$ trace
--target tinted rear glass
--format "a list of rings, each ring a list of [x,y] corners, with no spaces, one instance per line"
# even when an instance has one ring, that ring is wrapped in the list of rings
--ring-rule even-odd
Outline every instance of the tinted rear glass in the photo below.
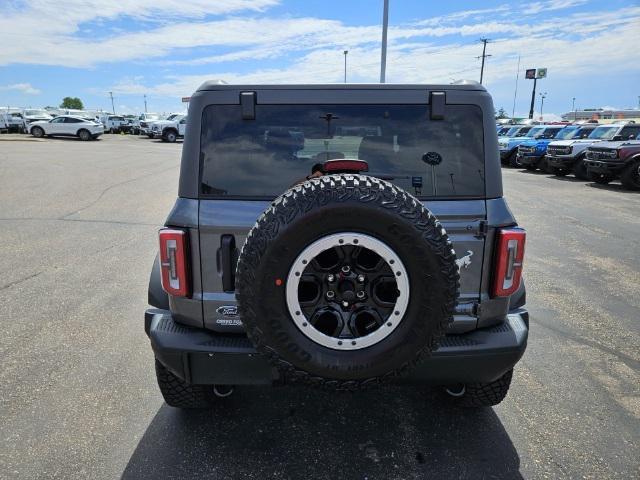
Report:
[[[369,166],[368,174],[389,180],[419,197],[436,196],[484,196],[484,159],[482,111],[479,107],[467,105],[447,105],[445,120],[430,120],[429,105],[256,105],[256,120],[243,120],[239,105],[212,105],[204,109],[201,132],[202,168],[202,194],[227,197],[273,198],[312,173],[313,167],[332,159],[346,158],[366,160]]]

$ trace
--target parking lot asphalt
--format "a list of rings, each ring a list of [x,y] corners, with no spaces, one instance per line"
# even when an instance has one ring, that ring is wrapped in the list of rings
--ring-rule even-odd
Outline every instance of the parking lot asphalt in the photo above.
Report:
[[[156,247],[156,233],[176,198],[181,145],[117,135],[106,135],[96,142],[59,139],[36,142],[0,142],[0,243],[3,249],[0,283],[0,478],[398,478],[638,478],[640,471],[640,195],[625,191],[617,184],[603,186],[516,170],[503,170],[505,193],[516,217],[528,231],[525,267],[531,328],[528,351],[516,369],[510,395],[496,408],[471,411],[450,408],[436,391],[424,388],[393,387],[353,394],[333,394],[302,388],[242,388],[211,412],[183,412],[165,406],[155,384],[152,353],[143,329],[147,282]]]

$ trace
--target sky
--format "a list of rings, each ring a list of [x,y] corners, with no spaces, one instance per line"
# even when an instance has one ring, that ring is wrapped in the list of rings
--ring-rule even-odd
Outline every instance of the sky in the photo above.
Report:
[[[349,83],[374,83],[379,81],[382,10],[383,0],[0,0],[0,93],[0,105],[40,107],[58,105],[64,96],[79,96],[87,109],[111,109],[110,91],[118,113],[144,112],[144,94],[147,98],[148,111],[165,112],[185,110],[180,98],[191,95],[203,81],[220,79],[230,83],[336,83],[344,81],[344,49],[347,53],[347,78]],[[489,38],[483,83],[493,96],[496,108],[519,116],[528,114],[533,81],[524,79],[524,69],[547,67],[549,77],[538,82],[538,92],[544,94],[545,119],[571,110],[574,96],[576,108],[635,108],[640,100],[640,2],[617,0],[567,0],[512,2],[486,0],[480,2],[412,0],[390,0],[387,66],[387,83],[448,83],[462,79],[479,80],[483,38]],[[540,110],[541,96],[536,94],[536,113]]]

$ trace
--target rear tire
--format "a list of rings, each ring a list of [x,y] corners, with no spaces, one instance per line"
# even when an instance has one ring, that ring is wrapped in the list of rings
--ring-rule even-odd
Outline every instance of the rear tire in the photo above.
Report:
[[[83,141],[87,141],[91,140],[92,136],[90,132],[88,130],[84,129],[83,129],[78,132],[78,137]]]
[[[34,137],[38,138],[40,138],[44,137],[44,130],[40,127],[34,127],[31,129],[31,133]]]
[[[445,389],[451,398],[450,399],[455,405],[468,408],[487,407],[494,406],[502,402],[506,396],[510,387],[513,373],[512,368],[495,381],[486,383],[470,383],[453,388],[454,387]]]
[[[633,190],[640,190],[640,158],[630,163],[622,172],[620,178],[623,186],[628,189]]]
[[[167,369],[156,359],[155,364],[156,376],[158,385],[165,401],[169,406],[186,409],[190,409],[209,408],[213,406],[215,400],[215,396],[212,385],[191,385],[184,382]]]

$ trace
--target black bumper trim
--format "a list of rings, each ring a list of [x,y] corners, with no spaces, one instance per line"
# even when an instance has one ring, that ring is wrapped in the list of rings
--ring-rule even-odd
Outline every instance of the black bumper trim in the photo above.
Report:
[[[177,376],[189,383],[197,384],[270,385],[279,379],[277,370],[271,366],[265,357],[257,352],[247,337],[239,335],[222,335],[202,329],[185,326],[174,321],[169,310],[150,309],[145,312],[145,330],[150,339],[152,348],[157,359]],[[524,354],[528,337],[528,312],[522,307],[511,312],[501,324],[459,335],[447,335],[440,343],[440,347],[417,365],[407,375],[397,379],[397,383],[428,384],[448,384],[468,382],[489,382],[497,379],[514,366]]]
[[[553,156],[547,155],[547,164],[552,167],[561,168],[571,169],[575,163],[577,159],[576,157],[568,157],[570,156],[565,157]]]
[[[585,164],[587,168],[591,172],[595,173],[608,174],[615,174],[619,173],[623,170],[625,166],[625,162],[610,162],[598,160],[585,160]]]
[[[526,155],[518,154],[518,161],[523,165],[527,165],[531,166],[538,165],[538,164],[544,156],[544,155],[539,156],[537,155]]]

